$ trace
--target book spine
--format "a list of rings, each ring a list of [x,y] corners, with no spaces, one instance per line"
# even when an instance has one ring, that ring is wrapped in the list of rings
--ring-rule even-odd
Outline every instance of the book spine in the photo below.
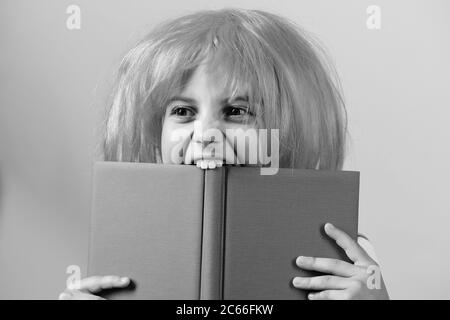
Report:
[[[204,194],[203,217],[202,250],[201,270],[200,297],[201,300],[217,300],[222,299],[223,243],[225,192],[226,184],[226,168],[223,167],[205,171]]]

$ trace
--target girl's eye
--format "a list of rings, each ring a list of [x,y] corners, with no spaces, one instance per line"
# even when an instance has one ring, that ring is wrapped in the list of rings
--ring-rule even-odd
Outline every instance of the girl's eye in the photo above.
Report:
[[[248,107],[244,106],[228,106],[224,108],[224,112],[225,116],[230,118],[233,119],[241,118],[245,117],[250,116],[252,115]]]
[[[172,115],[174,115],[181,118],[189,118],[194,116],[194,112],[190,107],[182,106],[177,106],[173,108],[172,109],[170,113]]]

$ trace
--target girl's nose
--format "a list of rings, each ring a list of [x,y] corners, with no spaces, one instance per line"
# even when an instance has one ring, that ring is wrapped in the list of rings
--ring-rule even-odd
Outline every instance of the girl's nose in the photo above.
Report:
[[[194,142],[202,145],[203,148],[210,144],[219,141],[216,141],[218,135],[223,135],[220,123],[221,122],[214,119],[205,119],[201,120],[197,120],[194,124],[193,140]]]
[[[202,145],[200,146],[203,148],[205,148],[210,144],[215,142],[214,139],[214,137],[207,137],[206,139],[202,139],[194,141],[197,143]]]

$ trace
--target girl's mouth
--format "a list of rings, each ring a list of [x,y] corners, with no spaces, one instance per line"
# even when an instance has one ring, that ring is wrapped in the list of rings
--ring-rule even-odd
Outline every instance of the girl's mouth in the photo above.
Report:
[[[198,168],[205,169],[214,169],[217,167],[222,167],[223,163],[224,163],[223,159],[196,159],[198,160],[194,160],[194,162]]]

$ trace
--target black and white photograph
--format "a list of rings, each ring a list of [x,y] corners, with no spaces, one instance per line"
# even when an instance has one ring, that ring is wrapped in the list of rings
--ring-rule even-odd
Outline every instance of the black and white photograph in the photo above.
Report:
[[[270,315],[278,306],[274,300],[450,300],[450,184],[450,2],[442,0],[343,0],[230,0],[113,0],[1,0],[0,13],[0,300],[72,300],[154,300],[185,301],[167,312],[173,315],[208,317],[218,313],[250,316]],[[233,305],[194,307],[197,300],[234,300]]]

